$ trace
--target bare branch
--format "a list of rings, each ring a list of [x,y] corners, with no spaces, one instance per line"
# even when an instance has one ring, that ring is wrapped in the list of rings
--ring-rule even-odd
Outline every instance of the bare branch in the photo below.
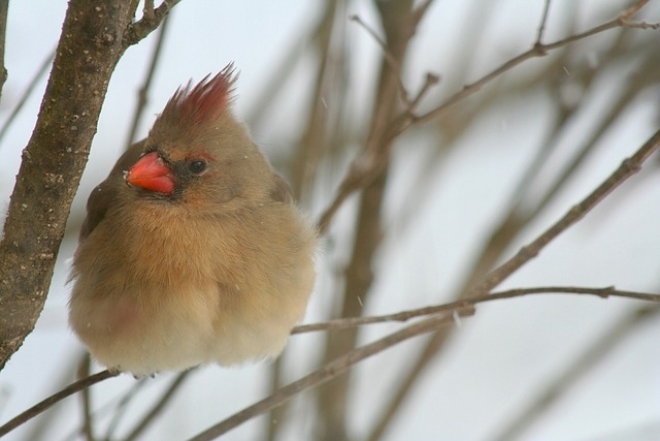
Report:
[[[114,407],[114,414],[108,425],[104,438],[106,441],[110,441],[117,438],[114,435],[122,419],[126,414],[132,401],[142,390],[147,384],[147,377],[141,378],[122,396]],[[110,405],[105,408],[110,410]]]
[[[512,441],[519,438],[522,433],[546,410],[573,385],[616,348],[631,332],[652,318],[656,318],[660,312],[658,305],[641,307],[629,313],[610,328],[583,352],[555,379],[549,382],[543,391],[537,396],[535,400],[510,422],[493,440],[500,441]]]
[[[170,385],[162,396],[158,400],[155,406],[150,410],[130,433],[130,434],[126,436],[125,441],[132,441],[137,439],[143,433],[159,414],[167,405],[189,376],[192,370],[189,370],[178,374],[174,381]]]
[[[628,8],[623,11],[618,15],[621,20],[628,20],[638,13],[638,12],[648,4],[649,0],[638,0],[632,5]]]
[[[454,318],[452,314],[444,314],[431,317],[423,321],[411,325],[374,342],[352,350],[328,363],[321,368],[281,388],[272,395],[248,407],[190,439],[190,441],[208,441],[216,438],[249,420],[254,417],[286,402],[296,395],[303,391],[320,385],[340,375],[359,362],[413,337],[436,330],[440,327],[454,324]],[[474,312],[468,309],[459,311],[459,317],[470,316]]]
[[[38,403],[12,419],[0,427],[0,437],[1,437],[38,415],[60,401],[95,384],[120,374],[117,372],[112,372],[105,370],[98,373],[75,382],[53,395]]]
[[[43,61],[42,63],[35,73],[32,79],[23,93],[16,106],[12,109],[11,113],[0,130],[0,143],[4,137],[23,107],[30,97],[41,79],[48,71],[48,69],[51,65],[55,56],[55,50],[53,50]]]
[[[544,8],[540,24],[538,30],[537,37],[534,46],[542,46],[542,40],[549,13],[550,8],[551,0],[545,0]]]
[[[155,0],[145,0],[144,2],[143,13],[143,17],[150,21],[152,21],[156,20],[154,1]]]
[[[383,59],[380,64],[376,100],[371,118],[368,136],[363,148],[365,156],[378,163],[378,167],[372,169],[377,175],[364,189],[359,202],[355,237],[352,246],[351,256],[345,271],[345,282],[343,295],[338,297],[341,316],[356,316],[361,314],[363,301],[368,299],[374,275],[371,270],[372,261],[381,242],[381,217],[386,185],[389,175],[388,170],[391,142],[384,142],[384,135],[389,129],[388,123],[400,109],[398,79],[387,60]],[[319,410],[318,430],[321,434],[318,440],[335,441],[343,441],[347,439],[346,431],[347,423],[346,402],[349,396],[350,379],[347,375],[319,389],[317,394]],[[414,3],[410,0],[393,2],[378,2],[377,6],[388,49],[399,65],[404,61],[414,31],[412,13]],[[338,335],[332,334],[328,335],[323,361],[328,362],[353,349],[357,343],[357,331],[353,330]]]
[[[52,276],[55,259],[59,250],[71,204],[86,162],[111,74],[123,52],[122,35],[135,13],[127,1],[116,0],[99,3],[82,0],[70,0],[51,76],[41,106],[38,120],[26,147],[5,220],[4,235],[0,244],[0,309],[5,312],[0,316],[0,369],[21,345],[26,335],[31,332],[44,304]]]
[[[91,402],[90,389],[86,388],[82,390],[81,396],[82,398],[83,422],[82,431],[87,441],[94,441],[95,439],[93,432],[93,421],[91,409]],[[82,379],[90,377],[91,361],[90,353],[86,353],[82,359],[78,369],[78,378]]]
[[[340,318],[323,322],[296,326],[290,334],[297,334],[318,331],[330,331],[350,328],[364,325],[391,322],[404,322],[417,317],[431,315],[443,312],[448,312],[476,305],[482,303],[531,295],[544,294],[562,294],[596,296],[602,298],[614,297],[655,302],[660,302],[660,294],[617,290],[613,286],[601,288],[562,286],[550,286],[546,287],[519,288],[494,293],[487,295],[459,300],[443,304],[402,311],[391,314],[375,316],[353,317]]]
[[[640,170],[644,161],[660,147],[660,129],[652,137],[629,158],[624,160],[620,166],[608,178],[583,200],[572,208],[558,221],[528,245],[521,248],[517,254],[500,266],[486,275],[484,281],[477,285],[468,293],[468,297],[487,293],[527,262],[538,255],[543,248],[563,232],[580,220],[597,205],[609,194],[626,180]]]
[[[622,25],[623,27],[647,30],[656,30],[660,28],[660,23],[637,22],[628,21],[624,21]]]
[[[351,317],[336,319],[325,322],[298,326],[293,329],[291,335],[317,331],[327,331],[345,329],[363,325],[388,322],[404,322],[416,317],[442,314],[443,321],[457,311],[462,316],[472,314],[477,304],[538,294],[563,294],[596,296],[602,298],[614,297],[656,302],[660,302],[660,294],[646,293],[634,291],[617,290],[613,286],[601,288],[564,286],[550,286],[546,287],[519,288],[494,293],[484,296],[460,300],[444,304],[409,310],[381,316]],[[17,416],[0,428],[0,437],[44,411],[61,400],[75,393],[104,380],[119,375],[104,371],[97,374],[81,379]],[[160,412],[183,382],[191,371],[180,374],[170,386],[154,408],[132,432],[127,439],[135,439],[144,429],[151,420]],[[264,412],[276,406],[271,406],[259,412]],[[277,405],[284,403],[280,401]]]
[[[390,142],[412,125],[426,122],[439,116],[457,104],[478,92],[486,85],[506,72],[530,59],[547,55],[550,51],[564,47],[575,42],[617,27],[650,28],[655,28],[655,24],[631,24],[628,19],[646,4],[646,1],[639,1],[632,7],[621,13],[616,18],[578,34],[547,44],[534,44],[531,49],[507,61],[500,66],[478,80],[463,87],[463,89],[449,97],[443,104],[421,115],[415,115],[410,108],[406,109],[388,123],[389,131],[377,142],[382,145]],[[352,163],[347,173],[340,184],[333,200],[322,214],[318,222],[318,228],[322,234],[326,231],[332,219],[340,207],[351,194],[372,182],[384,165],[383,159],[372,152],[367,151],[361,153]]]
[[[148,70],[143,83],[138,92],[138,101],[136,106],[132,125],[126,143],[126,150],[135,140],[135,135],[139,126],[146,106],[148,102],[148,92],[150,88],[162,50],[163,45],[167,31],[167,27],[171,14],[168,14],[163,21],[162,25],[159,30],[156,44],[153,51]],[[145,2],[145,17],[147,14],[147,2]],[[153,0],[151,3],[151,10],[153,14]]]
[[[388,47],[386,42],[379,36],[375,30],[366,23],[357,15],[353,15],[350,19],[362,27],[374,40],[382,50],[385,60],[398,82],[398,89],[402,100],[406,105],[410,104],[409,96],[401,77],[401,64],[392,53]]]
[[[439,83],[440,79],[439,75],[430,72],[426,74],[425,80],[422,86],[416,95],[408,104],[406,111],[410,113],[416,108],[421,100],[427,93],[431,87]]]
[[[618,27],[636,27],[630,25],[628,21],[632,14],[638,11],[645,5],[646,1],[642,1],[637,4],[645,3],[640,5],[631,14],[630,11],[634,8],[629,8],[614,19],[592,28],[584,32],[547,44],[536,44],[529,50],[509,60],[488,74],[473,83],[467,85],[460,91],[448,98],[443,104],[424,114],[411,118],[411,120],[401,126],[392,136],[396,136],[411,124],[416,123],[423,123],[440,115],[456,104],[462,101],[477,92],[487,84],[496,78],[527,60],[538,57],[544,56],[550,51],[564,47],[575,42]],[[647,27],[655,29],[654,24]]]
[[[180,0],[163,0],[160,6],[154,9],[153,0],[145,2],[143,18],[127,27],[123,44],[125,49],[139,42],[159,26],[168,14],[170,10],[180,2]]]

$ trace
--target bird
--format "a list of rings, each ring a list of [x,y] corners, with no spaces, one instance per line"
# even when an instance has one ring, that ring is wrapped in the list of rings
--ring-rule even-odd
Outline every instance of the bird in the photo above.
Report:
[[[246,127],[236,119],[231,108],[237,75],[232,62],[214,76],[208,75],[193,87],[191,81],[176,90],[154,122],[146,138],[127,149],[104,180],[90,194],[71,269],[72,290],[68,306],[70,327],[97,361],[113,372],[129,373],[138,378],[164,372],[183,371],[199,365],[215,364],[229,366],[276,357],[283,349],[294,326],[302,320],[315,280],[315,258],[318,240],[315,228],[294,202],[290,188],[253,141]]]

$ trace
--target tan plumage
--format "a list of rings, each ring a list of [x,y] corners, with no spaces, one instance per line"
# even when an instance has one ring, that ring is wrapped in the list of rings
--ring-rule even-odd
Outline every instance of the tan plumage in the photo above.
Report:
[[[71,276],[75,279],[70,305],[70,325],[98,361],[105,366],[139,376],[161,371],[182,370],[196,365],[215,362],[226,365],[280,354],[291,329],[303,316],[314,281],[313,257],[316,241],[315,233],[293,204],[289,188],[250,139],[246,129],[236,122],[228,107],[233,77],[230,65],[214,78],[176,91],[145,140],[131,147],[118,161],[106,180],[91,193]]]

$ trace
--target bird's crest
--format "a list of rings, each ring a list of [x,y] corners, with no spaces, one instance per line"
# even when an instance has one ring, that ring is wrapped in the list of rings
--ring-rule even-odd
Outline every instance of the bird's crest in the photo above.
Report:
[[[230,63],[211,79],[209,74],[193,87],[191,81],[184,87],[180,87],[169,100],[162,113],[158,119],[169,124],[183,124],[194,126],[215,120],[228,106],[232,98],[233,88],[237,78],[233,63]]]

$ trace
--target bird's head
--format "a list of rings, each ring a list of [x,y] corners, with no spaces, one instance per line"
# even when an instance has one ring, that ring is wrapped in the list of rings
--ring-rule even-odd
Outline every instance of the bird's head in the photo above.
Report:
[[[233,87],[236,77],[231,63],[212,79],[208,76],[193,87],[191,83],[175,92],[156,121],[143,145],[143,152],[140,158],[130,167],[125,175],[126,182],[140,195],[166,200],[205,203],[210,202],[223,203],[238,197],[249,199],[259,198],[266,191],[269,166],[268,162],[251,140],[244,126],[236,121],[230,110]]]

